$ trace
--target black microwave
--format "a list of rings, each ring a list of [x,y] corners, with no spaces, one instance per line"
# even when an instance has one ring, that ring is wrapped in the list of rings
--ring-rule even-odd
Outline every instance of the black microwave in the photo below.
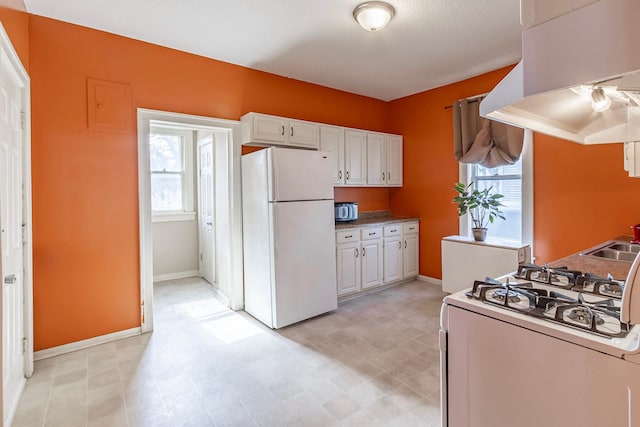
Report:
[[[335,222],[343,222],[356,221],[358,218],[358,202],[337,202],[334,204]]]

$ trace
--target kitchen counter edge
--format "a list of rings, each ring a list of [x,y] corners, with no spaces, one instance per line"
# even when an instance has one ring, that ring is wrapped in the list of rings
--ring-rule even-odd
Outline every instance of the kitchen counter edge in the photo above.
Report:
[[[345,223],[335,223],[335,231],[340,230],[354,228],[376,226],[382,226],[396,223],[413,222],[418,222],[421,220],[417,217],[404,217],[387,216],[383,217],[376,217],[372,218],[360,219],[356,221]]]

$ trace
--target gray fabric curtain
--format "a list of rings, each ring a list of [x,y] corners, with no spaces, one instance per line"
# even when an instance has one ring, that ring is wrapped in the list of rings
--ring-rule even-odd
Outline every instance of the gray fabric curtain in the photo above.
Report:
[[[479,115],[479,99],[462,99],[455,102],[453,106],[454,141],[454,153],[457,160],[462,163],[479,164],[488,168],[516,163],[522,152],[524,133],[523,129],[484,118]]]

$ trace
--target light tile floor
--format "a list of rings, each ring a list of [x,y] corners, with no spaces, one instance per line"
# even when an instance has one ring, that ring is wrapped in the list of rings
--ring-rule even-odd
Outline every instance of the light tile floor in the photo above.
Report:
[[[49,426],[107,426],[111,427],[172,426],[439,426],[439,377],[438,316],[443,294],[438,287],[416,281],[341,303],[337,311],[276,331],[270,330],[244,312],[231,312],[215,299],[211,288],[198,278],[158,283],[155,288],[155,332],[110,343],[36,362],[34,375],[29,379],[13,423],[14,427]]]

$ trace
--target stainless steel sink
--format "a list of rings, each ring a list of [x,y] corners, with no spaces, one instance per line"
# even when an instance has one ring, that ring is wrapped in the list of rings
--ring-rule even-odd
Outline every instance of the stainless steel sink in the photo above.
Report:
[[[640,244],[624,243],[616,243],[610,246],[609,245],[609,249],[620,251],[623,251],[636,253],[640,252]]]
[[[609,241],[604,244],[588,250],[581,253],[581,255],[627,262],[632,262],[640,251],[640,245],[619,241]]]

